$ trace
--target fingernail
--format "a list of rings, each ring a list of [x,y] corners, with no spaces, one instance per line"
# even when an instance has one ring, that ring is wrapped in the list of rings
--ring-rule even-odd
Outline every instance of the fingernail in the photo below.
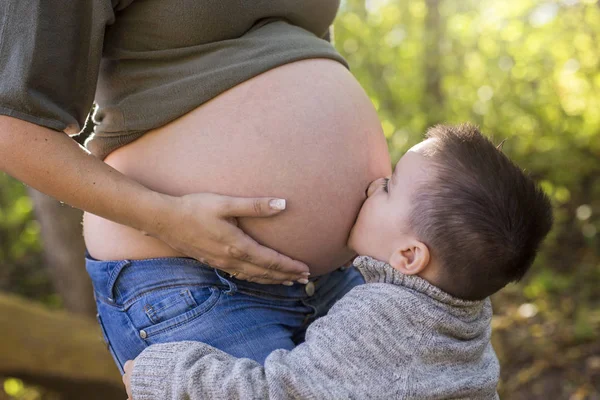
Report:
[[[290,281],[286,281],[282,283],[283,285],[288,286],[293,286],[293,282]]]
[[[306,284],[310,281],[308,279],[304,278],[300,279],[297,281],[302,284]]]
[[[269,205],[272,209],[277,210],[285,210],[286,206],[286,200],[284,199],[273,199],[269,201]]]
[[[309,276],[312,274],[309,272],[303,272],[302,275]]]

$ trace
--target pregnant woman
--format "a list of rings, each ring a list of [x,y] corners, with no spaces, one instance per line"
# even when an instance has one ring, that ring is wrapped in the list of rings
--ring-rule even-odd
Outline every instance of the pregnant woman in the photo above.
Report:
[[[239,357],[249,357],[261,362],[275,348],[291,348],[301,341],[307,324],[325,313],[339,297],[363,280],[354,269],[344,267],[354,256],[345,243],[371,180],[391,174],[387,146],[373,105],[329,42],[323,39],[338,10],[339,0],[283,0],[263,1],[217,0],[123,0],[33,1],[8,0],[0,3],[0,115],[0,168],[31,186],[83,210],[87,269],[93,281],[102,332],[118,365],[136,357],[147,345],[166,341],[201,340]],[[85,143],[92,156],[64,134],[79,130],[95,98],[95,134]]]

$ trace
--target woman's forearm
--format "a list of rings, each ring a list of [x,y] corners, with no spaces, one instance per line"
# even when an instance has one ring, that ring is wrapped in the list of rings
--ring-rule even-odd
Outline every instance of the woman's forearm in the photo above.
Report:
[[[36,189],[72,206],[124,225],[155,234],[160,232],[162,218],[153,218],[161,212],[168,209],[168,203],[176,198],[150,190],[124,175],[92,155],[76,142],[65,134],[11,117],[0,116],[0,170]]]

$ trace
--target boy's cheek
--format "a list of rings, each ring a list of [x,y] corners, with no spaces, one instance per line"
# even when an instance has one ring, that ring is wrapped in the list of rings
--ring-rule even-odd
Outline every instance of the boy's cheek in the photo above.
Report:
[[[349,247],[357,253],[363,255],[368,251],[369,244],[369,240],[376,235],[373,230],[375,227],[370,224],[372,217],[370,207],[365,203],[361,209],[356,222],[351,231],[348,243]]]
[[[359,255],[365,255],[366,248],[368,248],[368,244],[365,243],[365,241],[364,237],[356,232],[353,231],[348,242],[348,244],[349,248]]]
[[[357,253],[358,253],[359,244],[357,239],[358,235],[359,227],[358,220],[353,227],[350,233],[347,244],[350,249]]]
[[[385,245],[377,234],[379,232],[370,232],[363,230],[354,232],[348,244],[350,248],[359,255],[366,256],[370,256],[382,261],[388,261],[388,255],[385,250]]]
[[[359,216],[350,233],[348,241],[348,246],[355,252],[360,254],[362,247],[361,243],[362,241],[362,230],[363,232],[361,214]]]

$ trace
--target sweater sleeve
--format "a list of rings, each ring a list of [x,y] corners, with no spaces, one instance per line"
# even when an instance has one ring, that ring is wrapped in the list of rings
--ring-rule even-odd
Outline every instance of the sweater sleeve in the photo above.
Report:
[[[56,130],[75,133],[81,129],[93,103],[103,47],[105,28],[114,18],[111,0],[62,0],[58,1],[36,0],[27,1],[17,0],[0,1],[0,114],[17,118]]]
[[[256,399],[311,399],[334,398],[373,398],[378,396],[372,390],[387,390],[390,377],[398,379],[401,372],[396,366],[401,360],[389,358],[384,338],[379,336],[388,328],[379,329],[379,334],[372,330],[382,325],[373,311],[378,309],[361,296],[356,287],[334,306],[328,315],[314,322],[307,331],[306,341],[291,351],[277,349],[266,358],[264,367],[252,360],[236,358],[203,343],[187,342],[154,345],[144,350],[136,360],[131,380],[131,386],[134,400],[233,399],[243,400]]]
[[[202,343],[186,342],[149,346],[137,359],[131,379],[133,400],[266,399],[406,399],[433,400],[443,398],[482,400],[497,399],[496,388],[499,370],[498,362],[490,342],[491,305],[488,301],[468,306],[455,306],[434,300],[420,292],[386,283],[369,283],[353,289],[332,307],[328,315],[317,320],[307,329],[306,342],[289,351],[277,349],[267,357],[264,367],[250,359],[238,359]]]
[[[268,399],[267,381],[264,368],[255,361],[248,359],[238,359],[206,344],[197,342],[178,342],[153,345],[144,350],[136,359],[131,381],[132,397],[136,400],[190,400],[227,398],[232,399]]]

